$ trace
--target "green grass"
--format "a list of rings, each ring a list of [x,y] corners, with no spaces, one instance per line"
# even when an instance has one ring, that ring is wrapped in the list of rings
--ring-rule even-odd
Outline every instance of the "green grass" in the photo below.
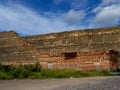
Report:
[[[52,78],[68,78],[72,77],[76,78],[85,77],[100,76],[111,76],[110,72],[103,70],[105,71],[100,71],[100,72],[93,70],[85,71],[70,69],[41,69],[40,65],[38,64],[34,65],[27,65],[21,66],[23,65],[17,66],[6,66],[0,65],[0,78],[1,80],[4,79],[2,80],[6,79],[4,80],[13,79],[37,79]]]

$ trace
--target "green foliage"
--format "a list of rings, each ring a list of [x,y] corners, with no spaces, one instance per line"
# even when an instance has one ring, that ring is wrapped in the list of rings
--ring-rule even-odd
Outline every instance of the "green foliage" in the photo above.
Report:
[[[41,65],[40,67],[39,63],[34,64],[36,65],[27,65],[11,66],[13,65],[9,66],[0,65],[0,79],[4,79],[2,80],[7,79],[37,79],[52,78],[68,78],[72,77],[76,78],[83,77],[100,76],[111,76],[110,72],[103,70],[105,71],[99,71],[99,72],[94,70],[84,71],[80,70],[68,69],[41,69]]]
[[[37,62],[35,65],[21,65],[17,66],[9,65],[10,66],[4,65],[0,65],[0,79],[20,79],[29,78],[32,74],[34,72],[38,72],[42,69],[41,68]]]

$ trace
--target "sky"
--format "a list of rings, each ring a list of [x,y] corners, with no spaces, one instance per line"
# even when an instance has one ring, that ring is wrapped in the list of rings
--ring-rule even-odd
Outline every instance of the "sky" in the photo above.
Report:
[[[22,36],[29,35],[43,34],[50,33],[66,31],[72,30],[76,30],[92,28],[96,28],[114,26],[119,26],[120,24],[120,0],[0,0],[0,32],[3,31],[8,31],[13,30],[17,32],[18,34]]]

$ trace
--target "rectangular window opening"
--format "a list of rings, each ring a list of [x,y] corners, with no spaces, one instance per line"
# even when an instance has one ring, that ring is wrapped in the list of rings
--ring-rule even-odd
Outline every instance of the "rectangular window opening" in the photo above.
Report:
[[[77,52],[69,52],[67,53],[63,53],[65,58],[65,60],[73,59],[77,57]]]

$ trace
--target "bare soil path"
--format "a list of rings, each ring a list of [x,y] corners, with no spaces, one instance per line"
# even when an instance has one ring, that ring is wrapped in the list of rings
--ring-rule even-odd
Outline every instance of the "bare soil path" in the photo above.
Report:
[[[35,80],[0,80],[0,90],[120,90],[120,77],[118,76],[114,76],[110,77],[97,77],[81,78],[77,78],[61,79],[51,79]]]

